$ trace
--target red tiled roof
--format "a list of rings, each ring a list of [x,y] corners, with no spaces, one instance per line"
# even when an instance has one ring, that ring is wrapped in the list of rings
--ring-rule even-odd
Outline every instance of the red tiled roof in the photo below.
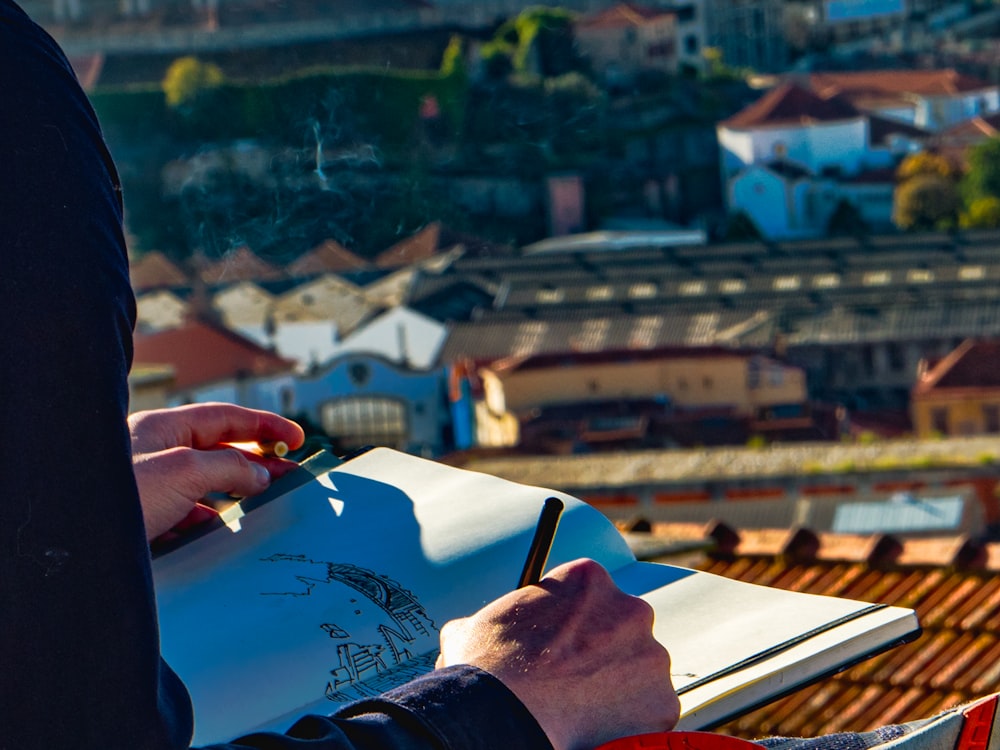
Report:
[[[710,572],[743,581],[816,594],[832,595],[915,608],[924,633],[917,641],[886,652],[720,727],[719,732],[746,738],[774,735],[813,736],[841,731],[862,731],[893,723],[921,718],[1000,689],[1000,543],[979,543],[963,537],[912,540],[880,535],[843,537],[836,534],[816,534],[807,530],[735,531],[718,524],[705,530],[718,545],[699,567]],[[670,539],[672,524],[653,524],[653,535]],[[687,523],[681,530],[686,540],[691,536]]]
[[[742,129],[760,126],[797,124],[808,125],[819,122],[840,121],[858,118],[862,116],[855,107],[845,100],[835,96],[824,98],[792,82],[785,82],[767,93],[763,97],[731,117],[719,123],[726,128]]]
[[[912,391],[915,397],[946,389],[962,389],[995,388],[1000,387],[1000,368],[996,367],[1000,359],[1000,341],[968,339],[923,374]]]
[[[439,223],[433,222],[422,229],[415,234],[397,243],[374,258],[375,265],[380,268],[399,268],[434,256],[438,251],[441,228]]]
[[[145,291],[155,289],[187,285],[190,281],[185,273],[162,253],[157,250],[143,255],[138,259],[130,263],[130,276],[133,289],[137,291]]]
[[[282,279],[285,275],[280,269],[268,263],[255,254],[248,247],[244,246],[201,268],[201,277],[207,283],[212,284],[224,282],[247,281],[261,281]]]
[[[866,71],[820,72],[809,74],[809,86],[821,96],[844,94],[853,100],[857,97],[879,98],[894,97],[901,95],[941,96],[954,95],[988,88],[990,84],[981,79],[958,72],[953,69],[934,70],[888,70]]]
[[[939,136],[943,139],[970,139],[983,140],[997,136],[1000,131],[1000,112],[977,116],[959,123],[943,131]]]
[[[196,320],[178,328],[147,335],[136,335],[134,361],[136,365],[170,364],[175,370],[174,387],[179,390],[249,376],[263,377],[293,371],[294,362],[283,358],[232,331]]]
[[[617,28],[641,26],[648,21],[672,14],[661,9],[625,2],[587,16],[576,24],[579,27],[590,29],[601,28]]]
[[[301,256],[287,267],[287,272],[294,277],[301,277],[329,272],[336,273],[371,268],[372,264],[343,247],[340,243],[333,240],[327,240],[315,248]]]

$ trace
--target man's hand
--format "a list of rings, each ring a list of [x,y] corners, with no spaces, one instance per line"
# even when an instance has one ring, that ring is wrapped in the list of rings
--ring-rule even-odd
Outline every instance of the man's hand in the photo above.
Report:
[[[144,516],[147,538],[151,540],[170,529],[185,518],[209,492],[221,492],[244,496],[258,494],[268,487],[272,479],[283,475],[297,466],[294,462],[271,457],[259,457],[234,448],[221,447],[224,442],[285,441],[293,450],[304,443],[304,433],[296,423],[272,413],[223,403],[207,403],[168,409],[140,412],[129,416],[134,468]]]
[[[679,717],[679,702],[670,680],[670,661],[666,650],[652,638],[653,610],[646,603],[619,590],[604,569],[594,561],[580,560],[557,567],[538,584],[519,589],[497,600],[470,617],[446,623],[442,631],[439,667],[461,664],[478,666],[504,682],[534,715],[556,750],[584,750],[623,736],[672,729]]]

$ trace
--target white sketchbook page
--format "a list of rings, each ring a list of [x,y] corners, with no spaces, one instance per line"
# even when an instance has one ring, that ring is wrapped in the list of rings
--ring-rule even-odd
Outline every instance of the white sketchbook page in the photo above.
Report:
[[[918,628],[913,611],[894,607],[879,608],[851,620],[851,616],[872,608],[870,604],[842,598],[814,595],[745,583],[703,572],[692,575],[686,569],[651,563],[635,563],[614,573],[619,587],[648,601],[655,609],[654,635],[671,653],[671,680],[680,694],[683,718],[680,728],[697,729],[715,724],[718,720],[834,669],[897,641]],[[767,649],[791,642],[803,634],[822,629],[841,619],[845,622],[755,663],[752,658]],[[730,674],[720,675],[724,670],[747,661],[746,666]],[[698,686],[698,681],[713,677],[710,683]],[[722,704],[709,709],[708,704]]]
[[[431,668],[438,649],[438,629],[448,620],[471,612],[515,587],[545,497],[555,493],[567,503],[549,565],[587,555],[613,569],[635,560],[622,537],[599,512],[572,497],[448,467],[385,449],[376,449],[348,462],[323,477],[248,512],[237,534],[223,527],[153,561],[164,656],[189,687],[196,710],[196,743],[220,742],[261,727],[281,728],[307,710],[329,712],[340,702],[379,692]]]

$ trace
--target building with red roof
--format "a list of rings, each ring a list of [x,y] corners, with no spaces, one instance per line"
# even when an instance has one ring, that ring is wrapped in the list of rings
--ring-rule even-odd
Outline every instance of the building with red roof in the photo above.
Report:
[[[933,363],[922,363],[917,382],[911,392],[911,409],[914,428],[919,436],[951,435],[1000,434],[1000,369],[996,366],[1000,359],[1000,341],[967,339],[946,356]]]
[[[872,231],[892,228],[893,169],[906,154],[920,149],[929,135],[912,124],[865,112],[833,88],[817,91],[790,79],[766,93],[760,99],[717,125],[717,135],[721,153],[728,211],[746,214],[767,238],[817,237],[827,233],[830,219],[847,203]],[[876,183],[875,176],[891,176]]]
[[[130,261],[130,276],[133,289],[137,292],[142,292],[186,286],[190,285],[190,280],[185,272],[160,251],[153,251],[143,254],[139,258]]]
[[[973,117],[997,111],[1000,107],[1000,87],[978,78],[950,69],[931,70],[893,70],[818,72],[808,76],[809,87],[821,97],[839,96],[844,97],[861,110],[903,121],[924,129],[936,132]]]
[[[292,393],[294,361],[286,359],[242,336],[221,326],[195,319],[183,326],[146,335],[136,335],[134,343],[134,366],[170,365],[174,378],[170,394],[171,404],[217,400],[286,413],[290,404],[284,403]]]
[[[644,70],[676,71],[678,64],[678,45],[675,12],[629,2],[623,2],[585,16],[574,23],[574,35],[579,49],[591,62],[596,70],[603,70],[610,80],[619,77],[627,77]]]
[[[369,270],[373,265],[368,261],[353,253],[334,240],[327,240],[299,257],[286,268],[288,275],[294,278],[310,277],[329,273],[342,274],[340,273]]]

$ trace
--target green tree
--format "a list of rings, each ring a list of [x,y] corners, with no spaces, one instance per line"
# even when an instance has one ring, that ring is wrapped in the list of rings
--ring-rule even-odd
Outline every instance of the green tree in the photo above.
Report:
[[[453,35],[443,53],[440,68],[441,74],[448,77],[455,76],[465,79],[468,73],[464,54],[465,50],[465,46],[461,37],[457,35]]]
[[[896,176],[899,181],[904,181],[920,175],[928,175],[951,179],[956,178],[956,171],[950,162],[941,155],[931,152],[921,152],[907,156],[901,163],[896,172]]]
[[[991,196],[974,199],[969,206],[967,211],[962,213],[959,224],[964,228],[975,229],[993,229],[1000,228],[1000,197]]]
[[[192,104],[205,90],[221,86],[225,81],[225,77],[218,65],[204,62],[192,56],[186,56],[175,60],[167,69],[162,85],[167,104],[171,107],[176,108]]]
[[[1000,138],[991,138],[985,142],[972,148],[968,155],[968,169],[962,181],[963,194],[967,203],[971,205],[976,199],[988,197],[1000,197]]]
[[[572,29],[573,13],[564,9],[537,6],[525,9],[517,16],[501,25],[491,41],[483,47],[482,54],[490,73],[500,72],[504,66],[498,57],[506,57],[511,71],[523,73],[533,69],[545,77],[556,76],[585,69],[582,59],[576,51]]]
[[[901,229],[941,229],[955,226],[960,204],[958,189],[954,180],[935,174],[919,174],[906,180],[896,188],[894,199],[894,221]]]

